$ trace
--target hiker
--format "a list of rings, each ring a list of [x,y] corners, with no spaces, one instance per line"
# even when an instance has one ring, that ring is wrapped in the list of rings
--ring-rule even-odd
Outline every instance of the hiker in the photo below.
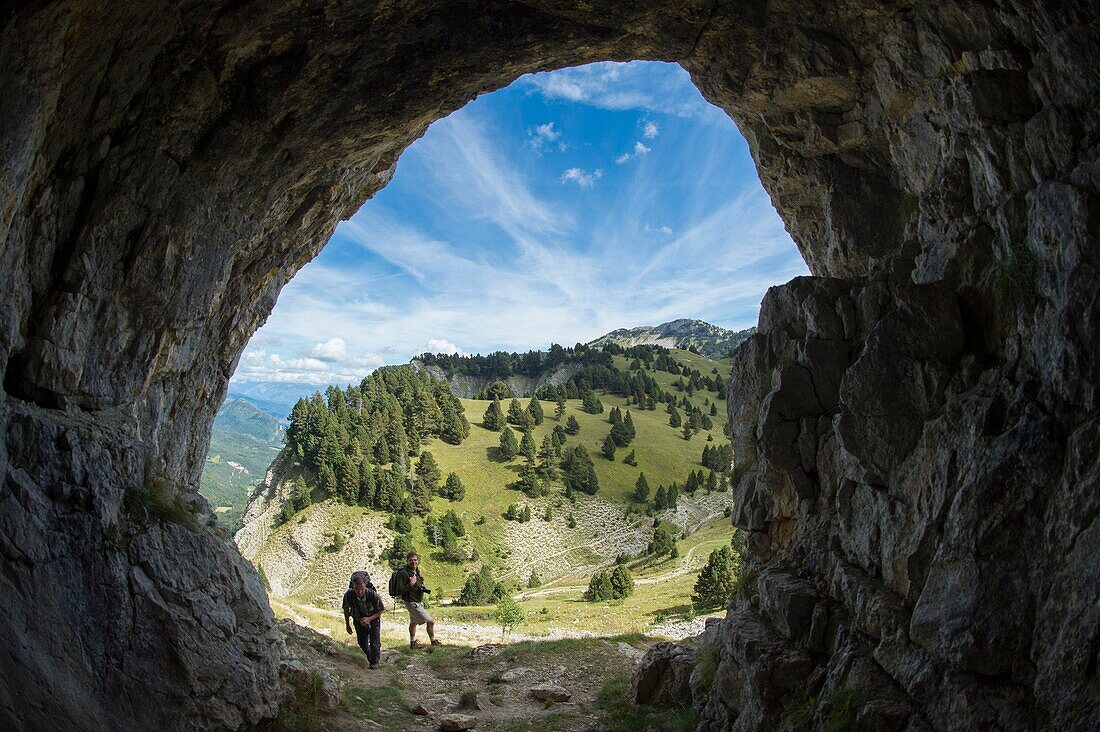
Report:
[[[407,564],[396,572],[396,581],[400,595],[409,614],[409,625],[410,647],[414,649],[426,647],[416,639],[417,625],[426,624],[427,631],[431,645],[442,645],[434,636],[434,620],[426,610],[422,601],[424,593],[431,593],[424,585],[424,579],[418,567],[419,563],[419,556],[414,552],[408,552],[407,557]]]
[[[384,605],[379,595],[363,572],[356,572],[352,576],[349,588],[343,597],[343,609],[347,633],[352,634],[351,622],[354,617],[356,634],[358,644],[367,657],[370,669],[378,669],[381,649],[380,642],[380,618],[384,610]]]

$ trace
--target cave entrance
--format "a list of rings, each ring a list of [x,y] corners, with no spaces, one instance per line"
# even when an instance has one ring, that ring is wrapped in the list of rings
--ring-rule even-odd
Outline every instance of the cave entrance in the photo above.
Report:
[[[234,429],[254,434],[263,409],[285,422],[295,402],[323,393],[329,416],[302,418],[302,425],[338,420],[338,453],[320,456],[323,432],[290,438],[264,491],[255,495],[237,541],[264,576],[276,613],[307,620],[329,633],[339,629],[325,614],[339,608],[350,566],[382,577],[410,546],[420,551],[445,638],[460,642],[490,641],[500,636],[485,608],[495,582],[517,597],[527,619],[511,631],[519,636],[656,633],[672,637],[697,632],[706,615],[721,613],[729,597],[709,596],[692,605],[693,586],[711,551],[731,544],[731,465],[716,456],[728,447],[725,399],[730,350],[754,327],[765,290],[808,271],[760,183],[745,141],[728,115],[704,100],[681,66],[657,62],[602,63],[528,75],[436,122],[402,154],[391,182],[337,229],[321,253],[286,285],[271,316],[246,347],[215,425],[202,483],[226,523],[238,524],[250,492],[245,471],[256,445],[235,441]],[[396,392],[405,407],[400,428],[373,394],[379,381],[359,381],[383,363],[391,369],[412,362],[452,388],[471,426],[459,444],[429,412],[448,405]],[[574,349],[612,331],[660,323],[668,330],[648,340],[673,351],[640,355],[621,349],[605,358],[624,384],[595,383],[602,407],[629,414],[637,433],[609,448],[608,414],[587,414],[581,398],[598,375],[595,355]],[[501,428],[483,417],[497,388],[503,399],[529,400],[539,390],[546,418],[530,428],[532,446],[548,439],[555,449],[531,455],[535,483],[525,485],[523,455],[501,458]],[[595,619],[608,600],[585,591],[618,563],[638,581],[608,620]],[[416,495],[419,464],[437,464],[431,502],[418,507],[379,496],[399,462],[408,471],[395,480],[402,495]],[[558,465],[579,445],[591,456],[599,487],[594,496],[577,490]],[[464,492],[456,501],[445,484],[452,474]],[[388,618],[386,636],[405,633],[403,624]],[[269,461],[279,432],[266,427]],[[564,400],[561,419],[555,415],[555,393]],[[456,537],[443,520],[454,512]],[[579,435],[563,430],[579,417]],[[645,337],[618,341],[628,349]],[[267,464],[248,473],[263,478]],[[518,442],[525,429],[511,423]]]
[[[907,723],[942,728],[1074,728],[1095,718],[1097,597],[1097,525],[1096,325],[1096,94],[1096,3],[589,2],[245,3],[106,3],[45,1],[6,5],[0,30],[0,365],[3,375],[0,523],[5,611],[0,619],[0,724],[15,729],[243,728],[272,715],[279,697],[279,644],[260,577],[203,512],[203,526],[157,519],[193,507],[210,426],[238,358],[288,280],[320,251],[337,224],[388,183],[399,155],[436,120],[526,73],[600,61],[634,59],[681,63],[703,94],[737,122],[759,167],[761,181],[814,276],[771,291],[761,309],[761,333],[737,351],[733,405],[760,405],[760,411],[731,410],[736,452],[758,457],[738,485],[737,516],[762,574],[732,611],[702,718],[706,728],[763,727],[802,700],[827,701],[852,685],[876,694],[854,723],[878,729]],[[810,712],[824,727],[828,709]]]

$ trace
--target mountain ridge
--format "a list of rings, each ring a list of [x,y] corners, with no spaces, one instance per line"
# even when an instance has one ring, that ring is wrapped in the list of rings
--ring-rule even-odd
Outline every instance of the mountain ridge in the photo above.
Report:
[[[638,345],[655,345],[686,350],[691,350],[693,346],[700,354],[713,359],[720,359],[728,357],[733,349],[756,331],[756,327],[735,331],[711,324],[699,319],[680,318],[653,326],[638,326],[631,328],[622,328],[611,331],[585,344],[596,348],[611,342],[626,347]]]

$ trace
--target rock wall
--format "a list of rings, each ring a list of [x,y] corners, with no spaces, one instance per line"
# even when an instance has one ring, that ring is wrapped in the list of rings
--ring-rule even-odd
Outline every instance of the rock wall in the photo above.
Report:
[[[848,23],[757,37],[768,59],[734,81],[751,92],[729,108],[751,139],[764,180],[818,275],[771,289],[763,303],[758,332],[736,354],[729,398],[736,457],[743,471],[735,495],[735,524],[748,530],[749,578],[711,650],[717,671],[695,678],[703,727],[741,730],[824,725],[837,718],[867,729],[1087,729],[1099,724],[1097,652],[1100,647],[1100,423],[1097,419],[1098,226],[1097,108],[1086,109],[1099,81],[1096,7],[938,3],[830,19]],[[724,81],[696,75],[710,96],[722,98]],[[831,216],[820,217],[820,202],[831,201]]]
[[[541,374],[534,378],[522,375],[512,375],[503,380],[517,397],[530,397],[544,386],[557,386],[565,383],[579,370],[574,366],[566,364],[557,367],[553,371]],[[425,370],[434,378],[448,383],[454,396],[464,399],[473,399],[478,391],[499,380],[456,373],[449,377],[444,369],[435,365],[423,365],[419,360],[413,360],[410,365],[417,370]],[[466,415],[473,421],[477,421],[481,415]]]
[[[0,723],[23,728],[237,728],[272,713],[279,653],[259,579],[212,524],[207,506],[195,493],[212,419],[244,344],[269,312],[282,285],[320,249],[336,224],[388,181],[398,155],[432,121],[523,73],[595,60],[641,58],[683,62],[705,95],[730,113],[745,133],[767,189],[815,274],[768,295],[757,334],[738,353],[730,405],[743,466],[737,522],[751,529],[750,560],[755,579],[730,611],[712,680],[697,689],[705,727],[751,729],[784,726],[784,710],[820,698],[811,718],[822,725],[835,691],[858,696],[860,713],[872,722],[917,726],[1072,726],[1097,713],[1097,300],[1097,17],[1087,2],[644,2],[338,2],[301,0],[112,3],[39,0],[0,9],[0,432],[0,562],[6,614],[0,622]],[[122,498],[171,490],[170,510]]]

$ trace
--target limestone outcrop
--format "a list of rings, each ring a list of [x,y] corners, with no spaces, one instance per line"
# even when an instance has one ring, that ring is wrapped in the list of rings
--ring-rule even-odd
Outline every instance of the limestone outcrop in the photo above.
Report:
[[[748,530],[750,580],[718,633],[714,675],[695,693],[706,729],[759,729],[825,722],[839,708],[876,728],[1087,728],[1098,712],[1100,427],[1097,416],[1098,110],[1100,39],[1095,2],[949,0],[935,3],[696,2],[352,3],[305,0],[111,3],[43,0],[0,9],[0,481],[0,660],[0,726],[27,729],[242,728],[271,715],[278,700],[279,648],[259,577],[218,530],[196,490],[212,419],[242,349],[294,272],[317,253],[337,223],[388,182],[399,153],[434,120],[523,73],[597,60],[640,58],[681,62],[707,98],[727,111],[745,133],[764,184],[815,275],[773,290],[765,300],[757,333],[738,350],[729,394],[740,478],[735,522]]]

